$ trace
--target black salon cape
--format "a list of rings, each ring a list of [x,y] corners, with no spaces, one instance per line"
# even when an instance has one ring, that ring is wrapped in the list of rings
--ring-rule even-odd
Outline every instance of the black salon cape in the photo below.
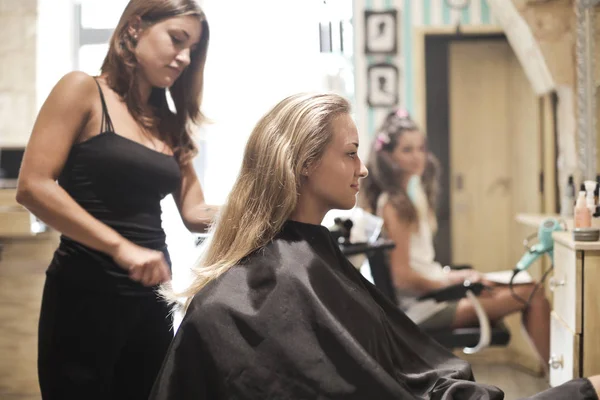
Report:
[[[153,389],[150,400],[253,399],[363,399],[367,400],[406,399],[503,399],[504,395],[498,388],[473,382],[470,366],[430,339],[416,325],[381,294],[346,260],[324,226],[289,221],[275,240],[209,284],[195,296],[178,330]]]

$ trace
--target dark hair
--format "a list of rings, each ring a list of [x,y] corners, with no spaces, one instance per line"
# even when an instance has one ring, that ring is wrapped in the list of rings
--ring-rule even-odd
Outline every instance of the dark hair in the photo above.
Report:
[[[399,109],[390,112],[386,117],[373,141],[367,163],[369,174],[361,183],[361,191],[359,197],[359,206],[373,213],[377,212],[377,202],[382,193],[388,193],[390,202],[402,220],[412,223],[418,221],[418,214],[415,206],[409,198],[405,188],[401,184],[404,172],[392,158],[392,153],[396,147],[401,136],[406,132],[419,130],[417,125],[405,110]],[[435,211],[439,189],[439,161],[428,151],[425,170],[421,178],[430,208]]]
[[[198,152],[190,131],[190,122],[198,124],[206,120],[200,109],[202,99],[204,70],[209,40],[209,27],[203,11],[194,0],[130,0],[110,40],[110,47],[100,71],[106,75],[108,85],[124,99],[129,111],[136,120],[145,127],[157,129],[161,140],[165,141],[173,150],[180,164],[188,162]],[[149,101],[154,110],[153,115],[149,115],[142,106],[137,81],[134,77],[137,71],[137,61],[134,54],[136,41],[131,35],[128,29],[132,20],[140,16],[143,26],[148,26],[169,18],[186,15],[196,16],[201,25],[201,37],[196,49],[190,55],[191,63],[169,89],[176,109],[176,113],[171,112],[168,106],[165,89],[153,87]]]
[[[441,170],[441,166],[437,157],[432,153],[428,151],[425,168],[421,179],[430,209],[435,212],[437,209],[440,190]]]

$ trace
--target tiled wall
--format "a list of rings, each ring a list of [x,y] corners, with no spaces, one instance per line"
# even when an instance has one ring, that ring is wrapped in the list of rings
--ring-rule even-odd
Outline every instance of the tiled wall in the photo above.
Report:
[[[5,147],[21,146],[25,145],[35,117],[36,107],[36,40],[37,0],[0,0],[0,146]]]
[[[386,113],[386,109],[368,107],[366,103],[367,89],[366,75],[368,66],[380,62],[388,62],[396,65],[400,72],[399,105],[414,113],[415,101],[415,89],[413,66],[413,28],[420,26],[433,26],[438,27],[460,25],[495,25],[496,23],[486,0],[471,0],[469,7],[462,11],[451,9],[444,0],[355,0],[355,6],[354,10],[356,25],[355,67],[356,81],[356,97],[358,108],[362,106],[363,110],[358,110],[359,130],[363,139],[370,137]],[[382,11],[395,8],[398,12],[398,36],[399,50],[397,55],[392,57],[364,55],[364,36],[363,11],[368,10]]]

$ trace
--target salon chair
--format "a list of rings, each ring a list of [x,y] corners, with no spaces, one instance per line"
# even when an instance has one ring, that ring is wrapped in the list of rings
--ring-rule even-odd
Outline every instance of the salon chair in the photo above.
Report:
[[[438,342],[449,349],[460,348],[467,354],[472,354],[490,346],[506,346],[510,340],[510,332],[501,321],[491,325],[484,310],[480,308],[478,312],[479,326],[466,328],[427,330],[426,332]],[[396,304],[396,299],[390,271],[387,264],[387,259],[383,251],[376,251],[368,254],[369,263],[375,286],[387,297]],[[471,299],[477,296],[485,289],[481,283],[472,283],[465,281],[464,283],[451,286],[419,296],[419,300],[423,301],[432,299],[438,302],[459,300],[466,297]],[[450,267],[454,269],[466,269],[470,266]],[[481,307],[478,302],[475,306]]]
[[[510,340],[510,333],[502,322],[491,325],[485,312],[476,298],[485,288],[483,284],[465,281],[464,283],[451,286],[422,295],[418,300],[423,301],[431,299],[438,302],[459,300],[466,297],[472,301],[476,309],[479,321],[479,326],[466,328],[430,330],[426,331],[433,339],[448,349],[463,348],[463,353],[472,354],[490,346],[506,346]],[[349,240],[352,223],[340,219],[336,221],[336,227],[331,234],[338,243],[343,254],[347,257],[365,253],[369,262],[374,284],[382,293],[395,304],[397,303],[395,292],[385,252],[393,248],[394,242],[387,240],[379,239],[370,243],[351,243]],[[450,267],[454,269],[471,269],[466,265]]]

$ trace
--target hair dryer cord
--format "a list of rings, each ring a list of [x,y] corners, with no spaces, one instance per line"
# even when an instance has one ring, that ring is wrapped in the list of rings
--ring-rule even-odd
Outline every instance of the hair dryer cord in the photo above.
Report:
[[[551,264],[550,268],[543,274],[541,280],[536,284],[527,300],[524,299],[515,293],[513,283],[515,276],[521,271],[517,269],[514,270],[511,278],[509,284],[510,291],[513,297],[520,302],[527,308],[529,305],[533,297],[537,291],[543,284],[545,280],[549,273],[553,270],[554,266],[555,265]]]

